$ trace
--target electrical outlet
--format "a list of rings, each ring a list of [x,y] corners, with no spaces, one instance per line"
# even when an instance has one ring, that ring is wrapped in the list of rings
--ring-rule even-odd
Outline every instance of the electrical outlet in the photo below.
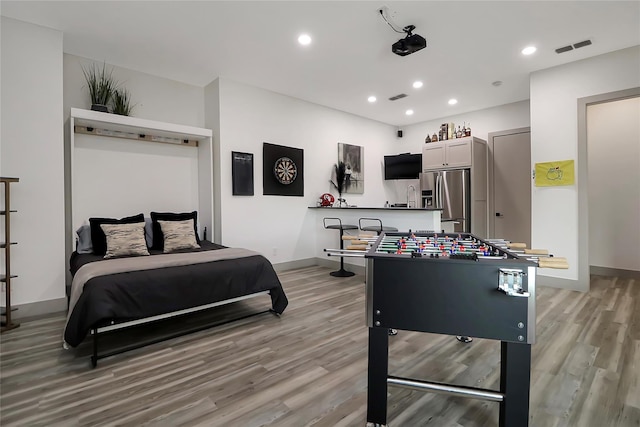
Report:
[[[278,256],[277,255],[278,250],[277,247],[273,247],[272,251],[272,255],[274,256]]]

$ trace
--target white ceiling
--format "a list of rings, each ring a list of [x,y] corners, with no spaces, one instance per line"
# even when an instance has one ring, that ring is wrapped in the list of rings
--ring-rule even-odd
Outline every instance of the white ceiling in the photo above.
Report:
[[[65,52],[203,87],[218,77],[224,77],[393,125],[405,125],[528,99],[530,72],[640,44],[640,1],[316,1],[33,1],[4,1],[0,3],[1,15],[63,31]],[[396,26],[416,25],[415,33],[427,38],[428,48],[401,58],[391,52],[391,45],[404,36],[393,31],[380,17],[377,9],[386,5]],[[555,48],[591,39],[593,45],[556,55]],[[311,46],[303,47],[297,43],[298,35],[305,32],[313,37]],[[526,45],[536,45],[539,51],[525,58],[520,52]],[[405,92],[409,97],[389,102],[389,97]],[[424,86],[418,90],[411,88],[414,80],[423,80]],[[446,104],[449,98],[457,98],[460,102],[453,107]],[[367,97],[373,94],[379,99],[375,104],[367,103]],[[407,108],[416,111],[412,117],[404,115]],[[499,88],[490,84],[497,80],[504,82]]]

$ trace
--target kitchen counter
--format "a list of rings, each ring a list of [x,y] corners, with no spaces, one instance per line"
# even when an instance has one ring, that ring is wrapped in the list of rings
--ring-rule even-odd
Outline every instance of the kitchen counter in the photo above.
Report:
[[[319,207],[314,206],[308,208],[310,209],[333,210],[381,210],[398,212],[407,211],[415,212],[416,211],[442,211],[442,208],[419,208],[397,207],[362,207],[358,206],[340,207]]]

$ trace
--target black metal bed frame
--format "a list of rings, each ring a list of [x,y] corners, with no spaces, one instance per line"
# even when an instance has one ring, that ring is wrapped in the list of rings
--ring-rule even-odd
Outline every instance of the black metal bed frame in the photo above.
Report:
[[[164,320],[172,318],[179,318],[194,313],[212,309],[221,306],[255,297],[269,294],[269,291],[261,291],[256,293],[178,311],[136,320],[119,323],[102,324],[91,329],[92,341],[92,354],[90,358],[91,362],[92,368],[96,368],[98,360],[150,345],[190,334],[226,324],[267,313],[271,313],[277,316],[281,316],[276,311],[269,309],[210,323],[201,324],[185,329],[128,345],[122,346],[112,350],[100,353],[98,349],[98,340],[99,336],[112,332],[129,329],[138,326],[147,325]]]

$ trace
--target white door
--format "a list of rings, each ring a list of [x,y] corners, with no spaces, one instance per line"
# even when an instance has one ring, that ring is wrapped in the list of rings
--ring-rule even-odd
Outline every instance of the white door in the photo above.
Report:
[[[490,220],[493,224],[493,237],[506,239],[515,242],[524,242],[531,248],[531,163],[530,132],[528,130],[513,133],[503,132],[491,136],[493,148],[493,172],[492,180],[494,207]]]
[[[640,252],[637,245],[640,240],[640,153],[640,96],[587,106],[587,142],[589,260],[589,266],[623,270],[640,271]],[[615,129],[615,137],[611,137],[611,129]]]

